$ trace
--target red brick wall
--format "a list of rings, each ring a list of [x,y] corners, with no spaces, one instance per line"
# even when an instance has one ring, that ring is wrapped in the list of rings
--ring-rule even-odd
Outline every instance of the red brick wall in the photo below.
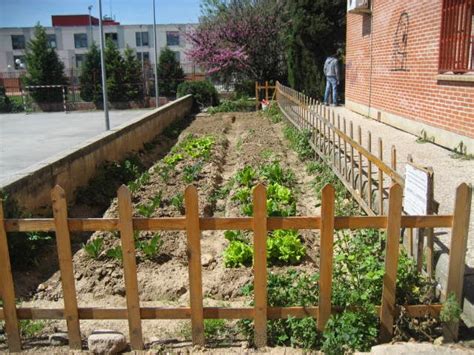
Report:
[[[474,82],[437,81],[442,0],[373,0],[371,31],[369,27],[371,16],[359,14],[347,14],[346,83],[346,99],[358,103],[377,109],[470,137],[474,137]],[[403,12],[408,13],[408,39],[405,71],[395,71],[393,61],[394,42],[400,17]]]

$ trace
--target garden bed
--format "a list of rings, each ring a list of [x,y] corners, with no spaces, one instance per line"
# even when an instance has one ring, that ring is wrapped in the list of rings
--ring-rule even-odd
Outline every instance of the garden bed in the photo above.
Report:
[[[198,187],[200,212],[202,216],[251,216],[251,188],[260,181],[267,186],[267,209],[270,216],[319,215],[320,190],[327,182],[336,186],[336,214],[343,215],[357,214],[357,210],[344,189],[324,163],[314,161],[305,132],[299,132],[281,122],[281,117],[275,110],[266,117],[260,113],[240,113],[201,115],[182,131],[176,144],[164,158],[156,161],[148,170],[129,183],[135,216],[152,217],[175,217],[183,214],[183,195],[186,185],[193,183]],[[372,306],[380,303],[383,272],[385,236],[378,231],[365,230],[360,232],[340,231],[335,242],[333,304],[343,310],[342,315],[330,318],[325,334],[318,333],[313,318],[278,320],[268,322],[269,346],[281,345],[308,348],[322,348],[332,353],[337,353],[347,344],[347,348],[367,349],[377,341],[378,323]],[[316,305],[318,301],[319,232],[306,230],[294,231],[279,230],[269,233],[267,243],[268,265],[268,306],[295,306]],[[233,231],[207,231],[202,233],[202,273],[204,305],[227,307],[250,306],[252,299],[252,233]],[[159,233],[145,232],[136,233],[138,284],[141,306],[189,306],[189,288],[186,241],[185,232],[164,231]],[[119,233],[96,232],[73,257],[79,307],[126,307]],[[152,349],[158,349],[190,346],[190,321],[148,320],[142,322],[145,343]],[[431,284],[415,273],[415,264],[402,254],[400,259],[397,295],[399,304],[431,303],[434,299]],[[205,320],[205,335],[209,345],[240,346],[252,346],[252,329],[250,321]],[[61,308],[62,294],[59,271],[40,286],[22,305],[49,308]],[[397,324],[397,337],[404,340],[419,333],[427,335],[421,338],[428,341],[439,334],[439,322],[430,319],[417,322],[415,326],[401,316]],[[127,321],[81,321],[82,335],[87,336],[96,328],[108,328],[121,331],[128,336]],[[41,322],[29,345],[37,350],[43,336],[57,329],[66,330],[64,321]],[[105,213],[105,217],[117,217],[117,202],[115,199]],[[344,339],[346,333],[354,336]]]

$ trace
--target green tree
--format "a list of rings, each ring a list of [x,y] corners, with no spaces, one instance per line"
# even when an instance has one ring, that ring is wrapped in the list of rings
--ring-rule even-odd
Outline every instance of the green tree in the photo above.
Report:
[[[84,62],[81,68],[81,73],[79,78],[81,87],[80,91],[80,95],[83,100],[97,104],[101,103],[103,99],[102,95],[101,74],[101,66],[100,53],[98,47],[95,42],[94,42],[86,54]]]
[[[27,73],[24,79],[25,85],[33,86],[36,85],[67,85],[68,80],[64,73],[64,64],[59,58],[54,48],[50,47],[45,29],[38,23],[35,28],[34,38],[28,42],[26,52],[26,63]],[[44,102],[63,102],[62,88],[44,88],[31,90],[31,95],[35,101],[39,103]]]
[[[127,47],[124,53],[124,65],[125,69],[123,75],[126,89],[126,93],[127,99],[131,101],[135,101],[139,100],[143,98],[143,76],[141,64],[137,57],[132,49],[127,46]]]
[[[178,85],[183,82],[185,77],[184,72],[180,65],[179,61],[176,59],[175,52],[166,47],[163,51],[162,49],[159,59],[158,70],[159,86],[160,94],[167,96],[172,96],[176,95]]]
[[[107,82],[107,88],[108,100],[111,102],[121,102],[128,101],[126,93],[126,87],[124,79],[125,65],[124,60],[120,52],[112,40],[108,39],[106,43],[105,53],[104,54],[105,58],[105,62]]]
[[[294,0],[286,2],[286,28],[283,34],[286,45],[286,53],[288,68],[288,82],[295,89],[306,93],[312,96],[322,96],[324,89],[325,81],[323,70],[325,58],[343,48],[345,41],[346,0]]]

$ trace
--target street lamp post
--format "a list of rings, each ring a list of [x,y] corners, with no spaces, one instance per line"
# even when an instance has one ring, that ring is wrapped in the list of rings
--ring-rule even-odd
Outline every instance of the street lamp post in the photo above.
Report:
[[[158,72],[157,68],[158,64],[157,38],[156,27],[156,23],[155,4],[155,0],[153,0],[153,17],[154,23],[153,27],[154,31],[154,65],[155,85],[155,103],[156,107],[159,107],[159,96],[158,77]]]
[[[93,34],[92,25],[91,14],[91,10],[93,6],[94,5],[90,5],[88,6],[89,14],[89,23],[90,39],[91,39],[89,45],[89,49],[93,41]]]
[[[103,99],[103,104],[104,108],[105,120],[106,130],[110,130],[109,114],[108,109],[107,91],[106,82],[106,71],[105,67],[104,48],[104,35],[103,31],[102,12],[102,0],[99,0],[99,16],[100,38],[100,42],[101,64],[102,83]]]

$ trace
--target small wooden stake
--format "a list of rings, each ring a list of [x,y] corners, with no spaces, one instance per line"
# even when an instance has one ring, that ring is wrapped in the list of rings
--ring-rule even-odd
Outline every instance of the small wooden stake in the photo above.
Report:
[[[334,227],[334,217],[335,191],[333,186],[328,184],[323,188],[322,192],[321,227],[320,258],[320,286],[319,309],[319,316],[317,320],[317,327],[320,332],[324,331],[325,326],[331,314],[332,277],[333,261],[333,249]]]
[[[380,321],[381,325],[380,334],[380,341],[384,343],[389,342],[393,335],[393,324],[395,312],[396,288],[397,271],[398,263],[402,205],[402,196],[403,192],[400,185],[395,184],[390,188],[387,229],[387,237],[385,257],[385,272],[383,280],[382,305],[380,311]]]
[[[462,294],[464,281],[465,265],[465,261],[467,245],[472,195],[472,188],[463,182],[457,189],[454,209],[452,233],[451,234],[451,242],[449,256],[449,262],[448,277],[446,291],[447,298],[450,294],[454,294],[459,305],[462,306]],[[455,321],[444,324],[443,333],[445,340],[450,341],[456,341],[458,337],[459,321]]]
[[[21,352],[21,341],[16,306],[15,293],[8,247],[8,243],[4,220],[3,201],[0,199],[0,295],[2,296],[3,304],[3,309],[5,321],[5,327],[8,343],[9,352]]]
[[[129,330],[131,346],[133,350],[142,350],[144,347],[142,333],[139,298],[138,288],[137,273],[136,256],[132,218],[133,218],[132,211],[131,193],[124,184],[118,189],[118,207],[119,217],[118,228],[120,232],[122,249],[122,253],[124,272]]]
[[[69,345],[71,349],[82,349],[82,344],[78,312],[78,306],[77,301],[73,266],[70,236],[68,225],[67,203],[64,190],[58,184],[51,192],[52,205],[56,231],[56,239],[61,279],[64,301],[64,314],[68,329]]]
[[[266,189],[261,183],[255,187],[253,194],[254,213],[253,220],[254,244],[254,295],[255,311],[254,319],[255,329],[255,344],[258,348],[265,347],[267,343],[267,256],[266,242],[267,236],[267,219],[266,196]]]
[[[384,199],[383,193],[384,195],[384,181],[383,172],[379,167],[378,169],[378,180],[379,200],[379,215],[383,215],[384,213],[384,207],[383,203]],[[378,148],[379,158],[382,162],[383,160],[383,142],[381,138],[379,136],[378,141]]]
[[[191,321],[192,325],[192,334],[193,344],[203,346],[205,342],[204,335],[203,297],[202,284],[201,255],[201,236],[199,216],[199,210],[198,195],[196,187],[192,186],[188,186],[185,191],[186,230],[187,232],[188,256],[190,292]]]

